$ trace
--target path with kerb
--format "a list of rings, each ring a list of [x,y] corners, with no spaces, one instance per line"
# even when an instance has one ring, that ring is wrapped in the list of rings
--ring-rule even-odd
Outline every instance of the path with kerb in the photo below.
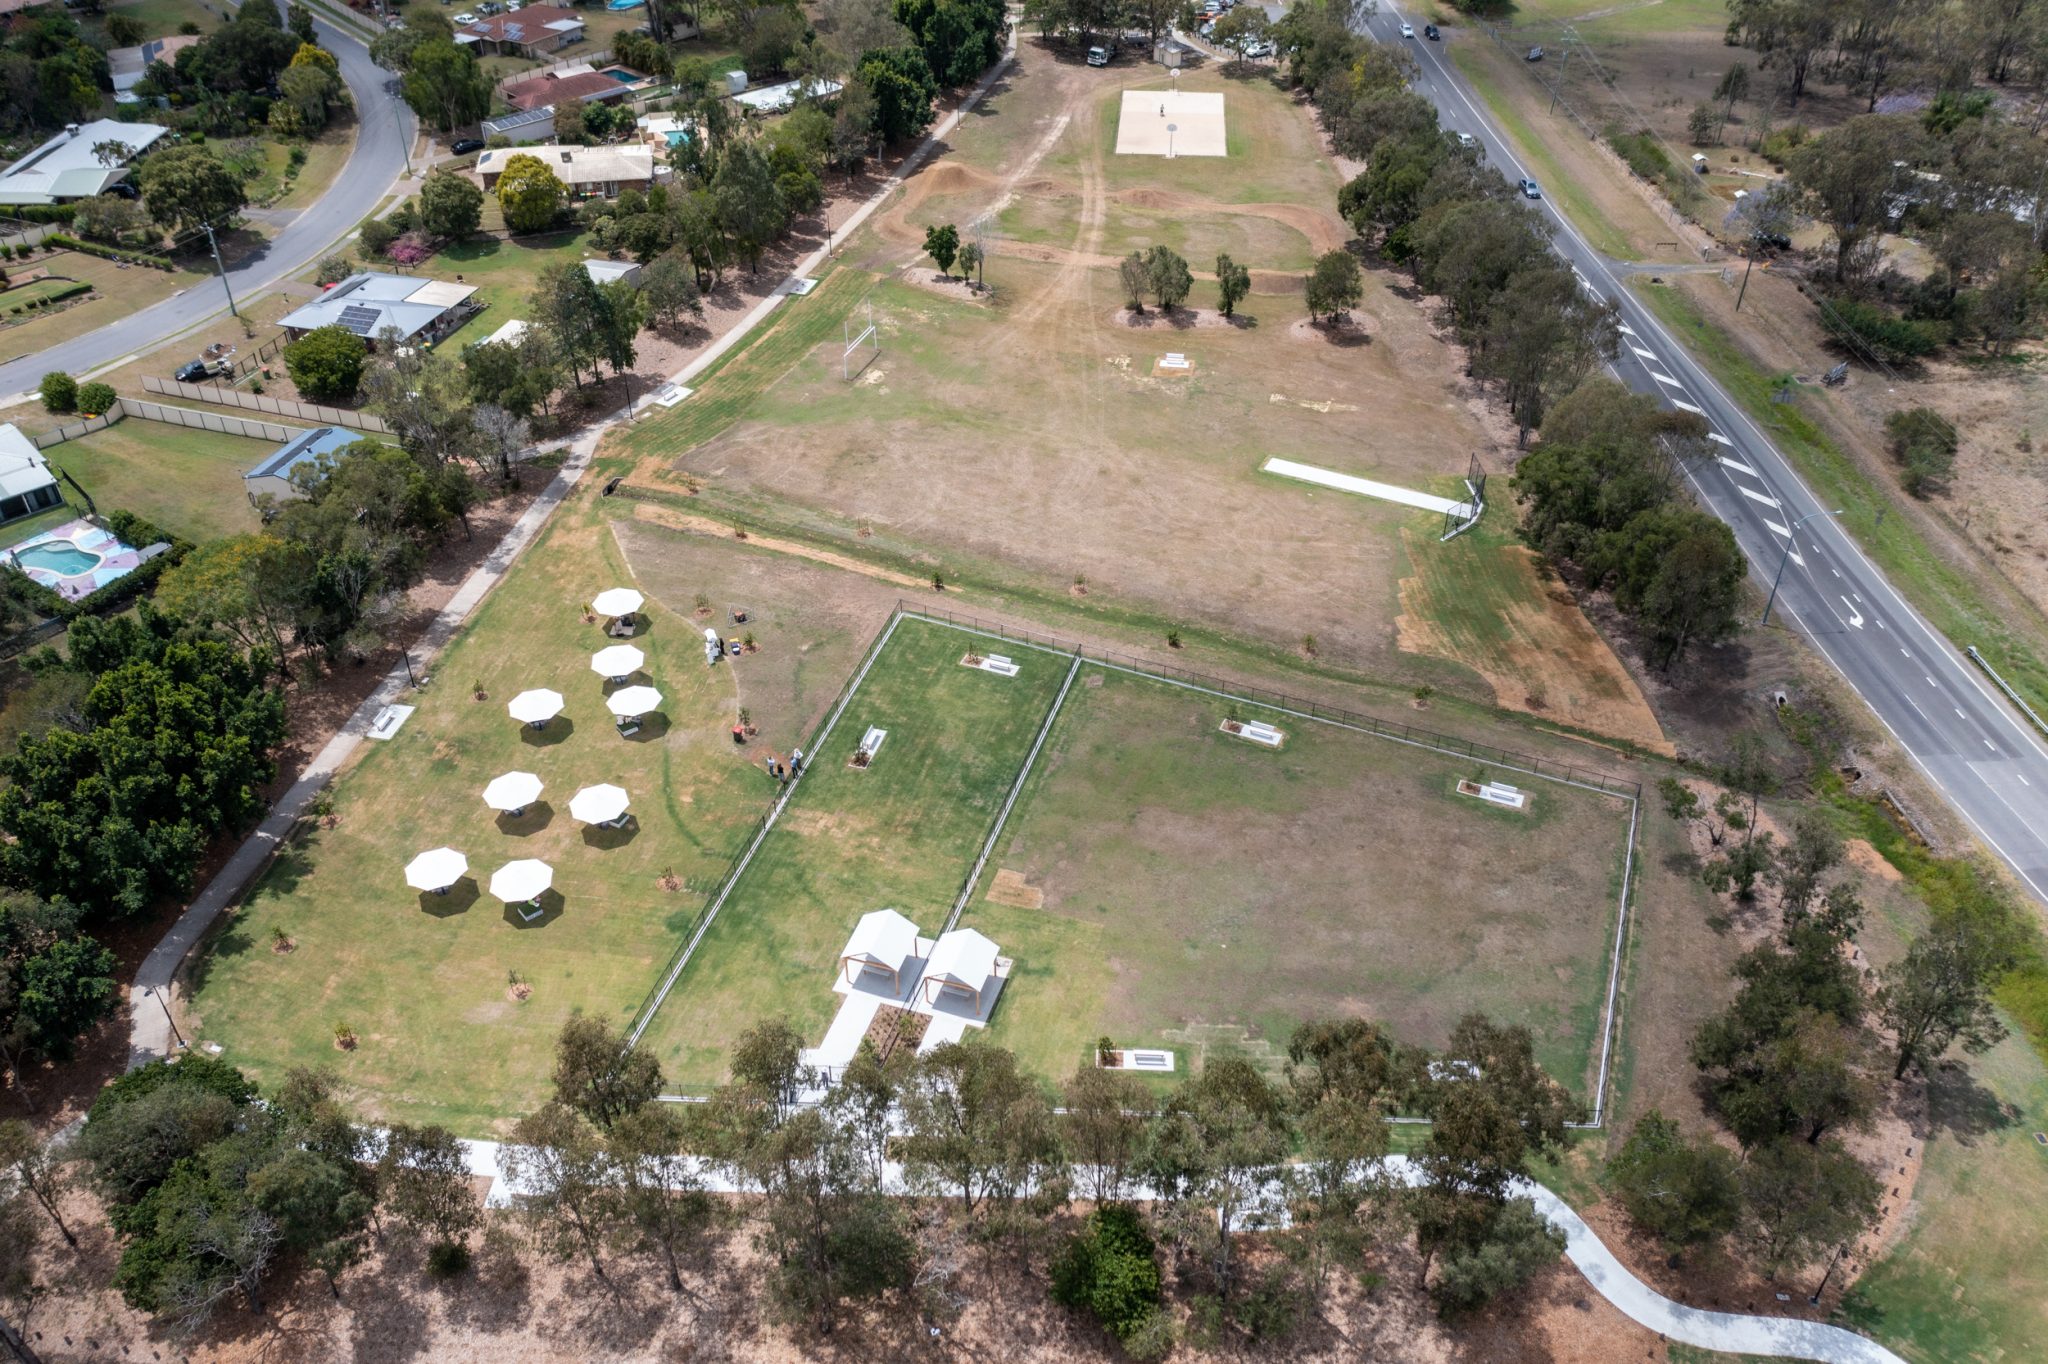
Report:
[[[394,669],[333,736],[143,961],[130,990],[130,1068],[170,1054],[173,1038],[166,1004],[157,994],[169,990],[179,967],[219,915],[252,884],[312,801],[363,741],[379,713],[409,686],[404,666]],[[1729,1353],[1772,1355],[1837,1364],[1906,1364],[1898,1355],[1863,1337],[1824,1323],[1699,1311],[1662,1297],[1627,1270],[1568,1205],[1550,1190],[1531,1184],[1526,1190],[1546,1217],[1567,1235],[1567,1255],[1595,1289],[1632,1320],[1675,1341]],[[591,428],[564,446],[568,457],[552,481],[434,619],[415,646],[429,665],[578,484],[606,430],[631,418],[647,399]],[[1004,57],[839,230],[837,236],[851,236],[978,103],[1015,57],[1014,27]],[[686,385],[764,321],[789,296],[786,290],[769,295],[670,381]],[[502,1203],[509,1195],[498,1169],[498,1143],[464,1140],[471,1172],[491,1181],[490,1200]],[[795,267],[799,278],[821,267],[831,250],[829,241]],[[708,1188],[737,1193],[738,1187],[706,1170]]]

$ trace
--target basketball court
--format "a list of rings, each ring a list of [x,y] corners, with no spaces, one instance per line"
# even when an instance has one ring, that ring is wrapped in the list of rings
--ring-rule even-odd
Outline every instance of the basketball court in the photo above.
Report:
[[[1219,92],[1184,92],[1173,90],[1127,90],[1123,92],[1115,152],[1120,155],[1185,156],[1227,156],[1224,95]]]

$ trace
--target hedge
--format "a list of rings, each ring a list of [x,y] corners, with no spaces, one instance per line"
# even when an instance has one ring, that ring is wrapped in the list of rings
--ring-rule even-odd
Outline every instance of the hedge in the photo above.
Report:
[[[109,259],[169,271],[176,269],[169,260],[160,255],[130,251],[88,242],[68,234],[52,233],[44,239],[43,246],[53,249],[61,248]]]
[[[56,205],[20,205],[10,206],[0,215],[20,221],[39,224],[58,223],[70,223],[75,219],[76,204]]]

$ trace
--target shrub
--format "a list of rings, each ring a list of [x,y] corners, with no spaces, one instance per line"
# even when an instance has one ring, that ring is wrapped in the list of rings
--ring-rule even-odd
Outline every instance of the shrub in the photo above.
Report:
[[[1931,408],[1918,407],[1891,413],[1885,420],[1887,450],[1901,466],[1901,484],[1912,496],[1925,497],[1945,484],[1952,473],[1959,435],[1953,425]]]
[[[102,415],[109,411],[117,400],[117,395],[112,386],[103,382],[93,381],[79,386],[76,393],[76,402],[79,410],[88,415]]]
[[[363,339],[337,324],[314,329],[284,349],[283,355],[287,369],[301,394],[317,402],[343,400],[354,395],[360,381],[368,349]]]
[[[1617,126],[1609,126],[1604,138],[1639,177],[1655,181],[1672,171],[1672,162],[1660,143],[1647,128],[1626,133]]]
[[[1130,1341],[1146,1331],[1160,1303],[1162,1282],[1154,1251],[1154,1240],[1136,1211],[1127,1205],[1105,1204],[1090,1214],[1083,1230],[1071,1238],[1052,1264],[1052,1295],[1061,1305],[1091,1313],[1119,1341]]]
[[[1785,162],[1792,152],[1808,140],[1808,130],[1801,124],[1789,124],[1766,135],[1758,148],[1759,155],[1782,171]]]
[[[1894,315],[1881,306],[1846,296],[1822,300],[1821,321],[1829,335],[1849,349],[1873,355],[1891,365],[1917,361],[1937,351],[1949,338],[1949,328],[1940,322],[1911,320]]]
[[[400,229],[386,220],[372,218],[362,225],[359,239],[362,252],[368,257],[383,257],[400,235]]]
[[[70,375],[60,372],[49,372],[42,377],[39,387],[39,395],[46,410],[55,413],[68,413],[76,411],[78,384]]]
[[[322,259],[316,270],[316,284],[323,287],[338,283],[355,273],[354,266],[344,258],[337,256],[331,256]]]
[[[422,233],[415,230],[406,233],[391,244],[386,253],[387,259],[402,265],[419,265],[434,253],[433,243]]]

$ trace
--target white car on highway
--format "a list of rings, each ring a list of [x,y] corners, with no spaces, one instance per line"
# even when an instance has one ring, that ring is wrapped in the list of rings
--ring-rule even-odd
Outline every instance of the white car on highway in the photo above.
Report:
[[[1410,23],[1405,22],[1400,25],[1400,36],[1404,39],[1413,39],[1415,35],[1414,29]]]

